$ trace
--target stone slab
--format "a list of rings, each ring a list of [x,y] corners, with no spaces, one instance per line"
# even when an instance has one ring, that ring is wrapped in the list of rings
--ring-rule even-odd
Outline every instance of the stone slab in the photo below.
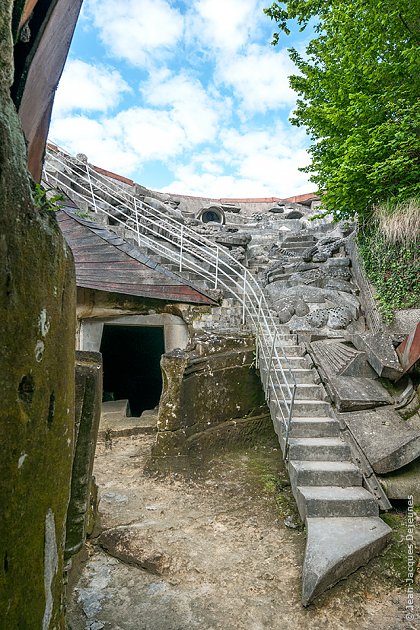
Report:
[[[372,334],[354,335],[351,340],[357,349],[366,353],[367,359],[378,375],[391,380],[398,380],[403,373],[401,365],[392,343],[392,339],[389,335],[381,333]]]
[[[420,505],[420,460],[418,459],[398,470],[378,478],[383,488],[389,499],[396,500],[407,500],[408,496],[413,496],[414,505]],[[420,529],[419,534],[420,537]]]
[[[346,377],[331,378],[326,385],[327,389],[331,395],[339,411],[355,411],[365,409],[369,409],[391,404],[394,401],[387,391],[378,380],[360,377]]]
[[[390,327],[391,331],[400,334],[410,334],[413,329],[417,324],[420,320],[420,309],[404,309],[395,311],[394,321]]]
[[[382,474],[396,470],[409,463],[420,456],[420,431],[407,425],[393,409],[386,408],[373,411],[342,413],[337,416],[340,421],[345,423],[368,459],[375,473]]]
[[[102,417],[107,416],[112,417],[113,414],[120,416],[124,415],[129,416],[131,415],[129,405],[129,399],[122,399],[120,400],[116,400],[103,402],[101,412]]]
[[[307,540],[303,572],[302,597],[302,603],[305,607],[317,596],[360,567],[365,564],[382,550],[389,541],[392,531],[379,517],[344,517],[339,518],[307,518]]]
[[[102,408],[108,408],[115,409],[115,411],[106,413],[102,412],[100,426],[99,437],[102,439],[142,434],[150,434],[157,432],[157,419],[158,413],[157,409],[149,410],[144,411],[140,417],[125,416],[125,411],[128,407],[128,400],[121,400],[103,404]]]
[[[309,351],[315,362],[329,394],[334,401],[339,411],[352,411],[373,408],[393,403],[393,399],[378,380],[376,374],[367,361],[366,354],[343,342],[330,340],[312,341],[308,347]]]
[[[76,440],[71,482],[71,494],[67,513],[65,555],[67,558],[79,551],[84,543],[86,537],[89,514],[90,499],[92,488],[92,473],[99,425],[102,394],[102,354],[95,352],[76,351]]]

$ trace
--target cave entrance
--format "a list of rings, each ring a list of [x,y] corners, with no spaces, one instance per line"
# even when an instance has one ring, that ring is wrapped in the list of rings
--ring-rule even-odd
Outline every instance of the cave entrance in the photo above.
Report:
[[[128,399],[132,416],[140,416],[144,410],[155,408],[159,404],[162,388],[162,376],[160,366],[161,355],[165,352],[164,333],[163,326],[155,327],[131,326],[104,324],[100,351],[103,357],[103,382],[104,400],[115,400]]]

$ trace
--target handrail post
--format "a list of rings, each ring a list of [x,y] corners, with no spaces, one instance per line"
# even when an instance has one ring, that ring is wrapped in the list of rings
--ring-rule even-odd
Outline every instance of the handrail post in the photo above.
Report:
[[[180,237],[180,245],[179,264],[179,272],[182,272],[183,252],[183,242],[184,230],[184,226],[185,225],[181,224]]]
[[[261,333],[260,319],[261,315],[261,311],[263,295],[261,294],[259,301],[257,315],[256,336],[256,367],[258,370],[259,366],[259,340]]]
[[[218,282],[219,268],[219,246],[216,246],[216,260],[215,279],[215,284],[214,288],[217,289]]]
[[[277,329],[274,334],[271,347],[270,354],[269,362],[267,368],[267,402],[271,401],[270,400],[270,382],[269,382],[273,359],[274,349],[277,336]]]
[[[86,163],[86,168],[89,185],[92,199],[94,208],[94,212],[97,213],[97,209],[95,196],[93,190],[92,182],[90,174],[89,165],[90,164]]]
[[[290,403],[286,430],[285,435],[285,441],[284,460],[287,464],[288,460],[289,444],[289,439],[290,425],[292,420],[292,416],[295,397],[296,391],[296,384],[297,383],[293,384],[292,397]]]
[[[244,272],[243,291],[243,300],[242,319],[242,325],[246,324],[245,323],[245,311],[246,291],[246,276],[247,270],[245,267]]]
[[[137,236],[137,241],[139,248],[140,246],[140,230],[138,214],[137,205],[137,201],[135,197],[134,199],[134,211],[136,224]]]

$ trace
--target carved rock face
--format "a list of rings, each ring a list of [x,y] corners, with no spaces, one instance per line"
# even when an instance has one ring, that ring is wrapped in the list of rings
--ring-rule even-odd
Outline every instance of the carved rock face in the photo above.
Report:
[[[346,328],[348,324],[352,321],[352,315],[348,308],[344,307],[337,307],[333,309],[330,309],[328,317],[328,326],[333,329],[341,329]]]
[[[329,313],[329,309],[316,309],[306,317],[306,320],[310,326],[317,328],[321,328],[327,324]]]

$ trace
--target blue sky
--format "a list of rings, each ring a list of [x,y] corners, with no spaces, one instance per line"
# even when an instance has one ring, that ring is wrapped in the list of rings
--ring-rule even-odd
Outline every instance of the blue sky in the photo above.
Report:
[[[91,162],[132,178],[139,183],[155,190],[213,197],[284,197],[312,191],[313,187],[298,169],[309,161],[306,151],[308,139],[303,129],[294,128],[287,122],[296,98],[288,83],[288,75],[294,71],[287,53],[288,46],[304,46],[305,34],[282,39],[280,46],[272,47],[270,43],[275,26],[262,11],[270,0],[192,0],[188,2],[164,0],[85,0],[65,69],[57,92],[49,138],[73,153],[84,152]]]

